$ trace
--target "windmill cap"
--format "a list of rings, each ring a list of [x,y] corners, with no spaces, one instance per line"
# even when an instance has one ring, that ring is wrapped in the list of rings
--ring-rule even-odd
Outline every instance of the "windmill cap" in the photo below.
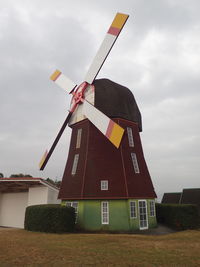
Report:
[[[108,79],[97,79],[93,83],[95,87],[95,107],[107,115],[108,117],[113,118],[122,118],[137,123],[140,131],[142,131],[142,125],[141,114],[134,97],[131,91],[127,88]]]

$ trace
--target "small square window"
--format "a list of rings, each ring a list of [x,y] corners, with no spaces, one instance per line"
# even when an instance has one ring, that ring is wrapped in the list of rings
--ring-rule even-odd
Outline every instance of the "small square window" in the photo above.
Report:
[[[108,190],[108,181],[106,180],[101,180],[101,190]]]

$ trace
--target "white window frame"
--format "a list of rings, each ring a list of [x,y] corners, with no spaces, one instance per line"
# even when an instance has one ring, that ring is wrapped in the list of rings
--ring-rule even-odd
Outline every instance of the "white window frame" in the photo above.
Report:
[[[140,173],[140,172],[139,168],[136,154],[132,152],[131,155],[133,165],[135,173]]]
[[[66,206],[71,207],[73,207],[75,210],[75,219],[76,217],[75,222],[77,222],[78,212],[78,202],[76,201],[67,201],[66,204]]]
[[[75,154],[72,168],[71,175],[75,175],[76,174],[79,157],[79,154]]]
[[[76,144],[76,148],[80,148],[81,144],[82,130],[82,128],[79,128],[77,131],[77,135]]]
[[[108,180],[101,180],[101,190],[108,190]]]
[[[138,200],[138,214],[139,220],[140,230],[143,230],[148,229],[149,225],[148,227],[148,217],[147,202],[146,200]],[[145,203],[145,206],[144,207],[140,207],[140,203]],[[144,221],[146,224],[147,225],[143,225]],[[144,214],[144,210],[145,208],[145,212]]]
[[[136,201],[130,201],[130,218],[132,219],[133,217],[133,219],[137,218],[137,205]]]
[[[155,201],[154,200],[150,200],[149,204],[150,216],[151,217],[155,217]]]
[[[131,127],[127,127],[127,131],[129,144],[129,147],[134,147],[134,141],[133,136],[133,132]]]
[[[107,224],[105,225],[109,224],[109,202],[107,201],[102,201],[101,204],[101,220],[102,224]]]

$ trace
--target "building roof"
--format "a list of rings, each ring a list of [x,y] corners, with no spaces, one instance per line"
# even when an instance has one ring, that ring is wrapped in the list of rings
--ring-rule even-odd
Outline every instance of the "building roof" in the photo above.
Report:
[[[191,188],[187,189],[183,189],[183,190],[180,202],[182,204],[196,204],[200,206],[200,188]]]
[[[175,193],[164,193],[161,203],[166,204],[178,204],[180,200],[182,192],[181,194],[181,192],[177,192]]]
[[[43,179],[42,178],[24,177],[14,177],[12,178],[0,178],[0,193],[17,192],[24,192],[28,191],[29,187],[35,186],[39,186],[43,185],[58,191],[59,189],[55,186],[49,183]]]
[[[69,154],[63,177],[59,194],[59,198],[63,200],[94,199],[137,199],[156,198],[156,196],[148,169],[145,161],[137,124],[127,120],[114,118],[113,120],[119,124],[123,128],[130,127],[132,131],[134,143],[134,147],[130,147],[127,130],[125,133],[119,149],[116,149],[104,135],[92,124],[88,120],[84,120],[72,126],[72,135],[70,145]],[[137,160],[139,167],[139,173],[135,171],[131,154],[137,155],[136,161]],[[77,135],[78,129],[82,129],[81,134],[81,146],[76,149]],[[105,179],[108,183],[108,190],[101,190],[101,181]],[[72,172],[75,160],[75,155],[79,155],[78,157],[76,170],[73,175]]]
[[[182,192],[170,193],[164,193],[161,203],[166,204],[179,204],[177,203],[184,204],[195,204],[199,206],[199,211],[200,209],[200,188],[186,188],[188,189],[183,189],[183,191]]]
[[[95,107],[111,118],[120,118],[128,120],[137,123],[140,131],[142,131],[142,123],[141,114],[136,102],[136,101],[131,91],[127,88],[108,79],[98,79],[93,82],[95,89]]]

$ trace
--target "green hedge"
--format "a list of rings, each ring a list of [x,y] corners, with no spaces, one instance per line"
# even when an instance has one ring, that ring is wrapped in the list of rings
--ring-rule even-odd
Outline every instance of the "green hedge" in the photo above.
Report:
[[[32,231],[36,231],[53,233],[72,232],[74,231],[75,223],[75,212],[74,208],[70,207],[64,207],[58,204],[46,204],[42,205],[38,205],[30,206],[26,208],[25,219],[24,228],[27,230]]]
[[[158,204],[157,202],[156,206],[157,222],[165,224],[177,230],[193,229],[198,228],[199,228],[199,221],[198,208],[196,205],[184,204]]]

